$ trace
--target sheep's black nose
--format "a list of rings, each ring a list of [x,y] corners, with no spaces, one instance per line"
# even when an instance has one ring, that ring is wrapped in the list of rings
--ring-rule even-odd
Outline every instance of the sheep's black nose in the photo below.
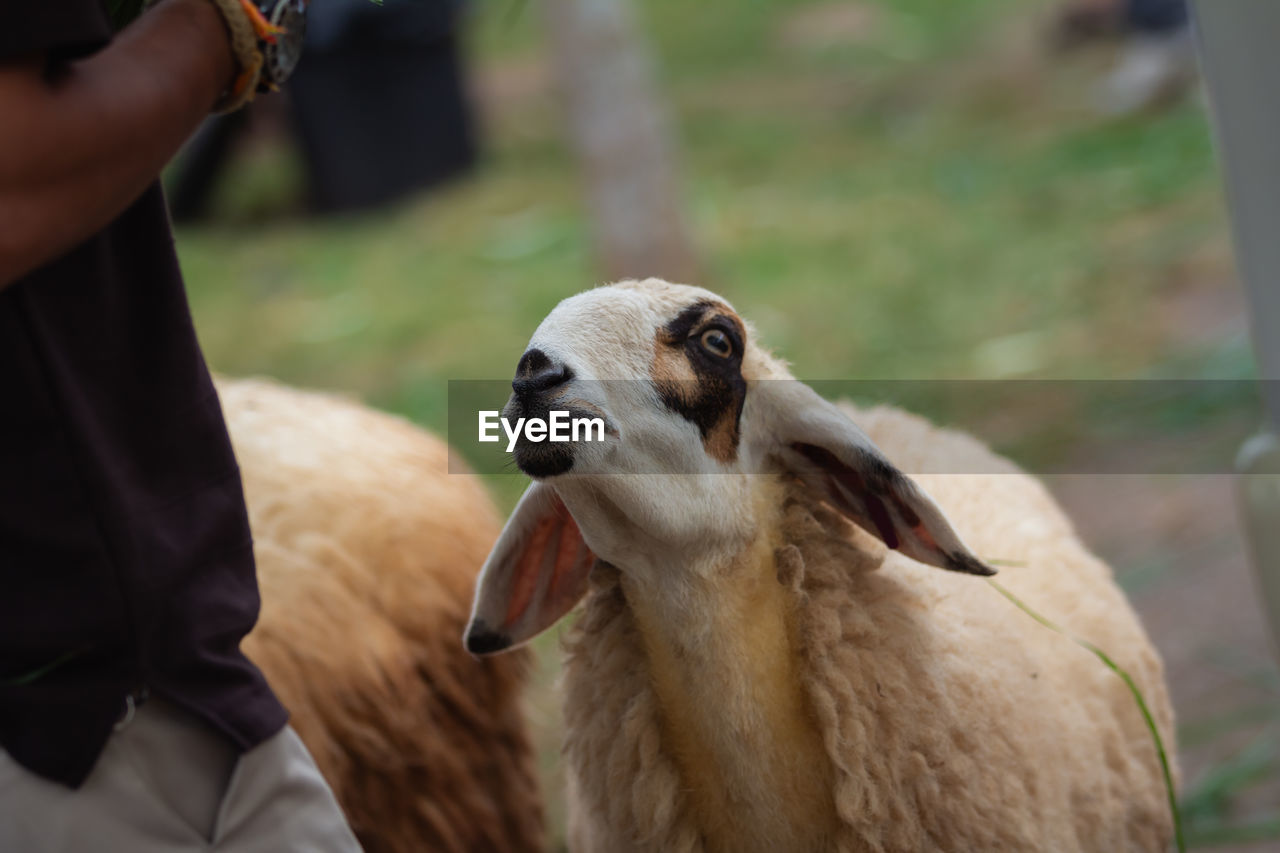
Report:
[[[556,364],[541,350],[535,348],[526,351],[518,363],[515,377],[512,382],[513,391],[520,397],[527,397],[554,388],[571,380],[575,374],[567,365]]]

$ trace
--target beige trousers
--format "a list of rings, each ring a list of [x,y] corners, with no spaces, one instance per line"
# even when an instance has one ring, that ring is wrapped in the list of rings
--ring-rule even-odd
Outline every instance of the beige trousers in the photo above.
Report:
[[[277,853],[281,851],[359,852],[359,848],[331,792],[299,737],[289,727],[241,756],[231,744],[192,715],[157,697],[139,706],[134,717],[113,734],[83,787],[75,791],[32,774],[0,750],[0,850],[27,853],[174,853],[217,851],[221,853]]]

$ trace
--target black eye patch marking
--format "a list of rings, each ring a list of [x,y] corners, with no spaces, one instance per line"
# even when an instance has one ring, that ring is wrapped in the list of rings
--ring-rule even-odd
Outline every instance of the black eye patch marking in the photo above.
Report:
[[[727,463],[736,459],[739,421],[746,393],[746,383],[741,374],[744,334],[742,322],[721,303],[700,301],[683,310],[657,333],[651,375],[663,404],[699,428],[705,450],[715,459]],[[706,352],[700,341],[701,334],[713,328],[722,332],[732,345],[732,352],[725,357]]]

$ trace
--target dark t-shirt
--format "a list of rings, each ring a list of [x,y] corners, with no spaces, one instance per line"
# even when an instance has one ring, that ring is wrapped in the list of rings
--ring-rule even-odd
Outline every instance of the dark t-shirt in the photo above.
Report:
[[[153,185],[109,226],[63,256],[0,291],[0,744],[16,761],[43,776],[77,787],[91,770],[131,691],[146,687],[195,713],[246,750],[280,730],[288,716],[238,645],[257,619],[259,600],[241,483],[213,384],[196,343],[159,185]],[[43,52],[55,62],[96,51],[111,37],[98,0],[0,0],[0,59]]]

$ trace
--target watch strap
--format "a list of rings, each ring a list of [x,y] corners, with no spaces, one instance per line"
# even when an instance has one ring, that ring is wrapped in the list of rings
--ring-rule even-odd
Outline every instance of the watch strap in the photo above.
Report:
[[[252,101],[257,91],[265,59],[259,43],[258,32],[240,0],[210,0],[218,9],[228,30],[232,50],[238,69],[232,85],[214,105],[214,111],[220,113],[232,112]]]

